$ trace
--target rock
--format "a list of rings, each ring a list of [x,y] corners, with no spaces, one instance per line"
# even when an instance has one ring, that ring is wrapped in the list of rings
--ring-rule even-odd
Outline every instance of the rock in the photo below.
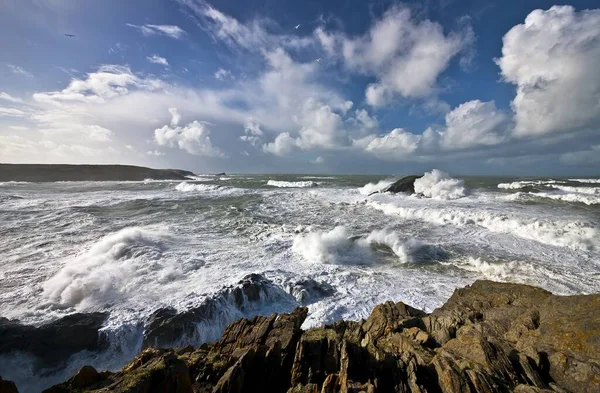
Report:
[[[583,393],[600,392],[600,295],[560,297],[540,289],[524,285],[478,281],[469,287],[457,290],[445,305],[428,315],[403,303],[388,302],[376,307],[368,318],[359,322],[340,321],[331,325],[302,331],[301,327],[309,310],[300,307],[290,314],[263,316],[238,320],[225,329],[221,339],[196,349],[172,350],[147,349],[117,374],[102,374],[96,379],[93,369],[87,369],[85,378],[76,376],[52,392],[126,391],[131,392],[220,392],[332,393],[363,392],[442,393],[494,393],[498,392],[533,393],[564,392]],[[248,298],[261,297],[251,283],[261,280],[255,277],[237,287]],[[85,381],[76,388],[72,385],[78,378]],[[93,380],[94,385],[82,386]]]
[[[77,313],[62,318],[54,322],[37,327],[22,324],[17,321],[0,318],[0,354],[16,351],[27,352],[37,357],[41,362],[40,366],[55,366],[60,364],[73,354],[83,350],[98,351],[105,349],[107,344],[99,334],[99,330],[108,316],[106,313],[93,313],[85,314]]]
[[[14,382],[3,380],[0,376],[0,393],[18,393],[17,387],[16,386]]]
[[[219,173],[214,176],[226,176],[226,173],[224,172],[220,173]]]
[[[415,194],[414,184],[415,180],[416,180],[422,177],[422,175],[412,175],[401,178],[381,191],[382,192],[400,193],[400,192],[408,194]],[[379,192],[375,192],[369,195],[371,195]]]
[[[258,309],[261,305],[273,302],[281,303],[290,302],[290,310],[295,302],[291,296],[271,281],[258,274],[250,274],[239,281],[237,285],[226,288],[221,292],[205,301],[199,306],[179,313],[175,308],[162,308],[155,311],[148,319],[145,325],[143,344],[144,348],[152,347],[166,348],[170,346],[184,346],[195,341],[197,330],[197,325],[202,322],[213,326],[233,314],[241,315],[254,309]]]
[[[289,282],[285,285],[287,290],[297,301],[303,305],[307,305],[327,297],[332,296],[335,292],[334,288],[329,284],[325,282],[318,282],[312,279],[306,279],[297,281]]]

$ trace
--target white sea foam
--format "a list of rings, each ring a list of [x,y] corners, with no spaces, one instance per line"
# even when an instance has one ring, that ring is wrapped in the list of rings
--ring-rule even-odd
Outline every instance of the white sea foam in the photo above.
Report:
[[[501,189],[520,189],[537,185],[541,185],[544,186],[558,183],[558,180],[529,180],[519,181],[508,183],[500,183],[496,186]]]
[[[311,181],[300,181],[294,182],[290,181],[286,181],[268,180],[267,184],[268,186],[284,188],[308,188],[317,187],[318,183]]]
[[[0,182],[0,186],[10,186],[27,184],[31,184],[30,182],[22,181],[10,181],[6,182]]]
[[[312,232],[306,235],[299,235],[295,237],[292,250],[307,261],[312,262],[330,264],[351,264],[366,265],[374,263],[373,247],[385,246],[391,250],[402,263],[409,263],[441,257],[444,253],[439,249],[413,238],[403,238],[393,231],[388,229],[374,230],[366,237],[352,237],[346,227],[338,226],[332,230],[325,232]]]
[[[386,188],[395,182],[395,180],[393,179],[386,179],[380,181],[376,183],[369,183],[359,189],[359,192],[364,195],[372,195],[370,194],[381,192]]]
[[[522,218],[508,214],[501,214],[486,210],[448,206],[440,208],[428,207],[407,207],[394,203],[382,203],[370,200],[369,205],[388,214],[412,220],[419,220],[438,225],[470,226],[475,225],[497,233],[504,233],[554,246],[569,247],[574,249],[591,250],[600,248],[600,231],[593,223],[578,221],[547,220]]]
[[[550,187],[564,191],[572,193],[586,194],[595,195],[600,195],[600,187],[575,187],[571,186],[555,185],[551,185]]]
[[[591,179],[567,179],[570,181],[584,183],[600,183],[600,179],[593,179],[589,178]]]
[[[129,227],[102,238],[84,253],[67,261],[59,272],[45,282],[43,286],[43,296],[51,302],[60,306],[75,307],[79,309],[88,309],[105,306],[118,302],[121,296],[131,291],[137,291],[139,287],[143,286],[147,274],[153,271],[159,275],[158,280],[165,282],[173,280],[176,270],[162,265],[160,261],[164,245],[169,238],[166,228],[153,228]]]
[[[186,192],[196,192],[209,191],[213,191],[217,190],[221,188],[221,186],[212,184],[199,184],[183,182],[174,187],[177,191]]]
[[[572,193],[566,192],[537,192],[528,194],[538,197],[569,202],[583,203],[587,205],[593,205],[600,204],[600,193],[593,195],[586,193],[580,193],[576,192]]]
[[[414,186],[416,194],[421,194],[429,198],[446,200],[462,198],[466,195],[466,191],[463,180],[451,178],[449,175],[441,171],[435,169],[430,172],[425,173],[425,175],[414,182]]]

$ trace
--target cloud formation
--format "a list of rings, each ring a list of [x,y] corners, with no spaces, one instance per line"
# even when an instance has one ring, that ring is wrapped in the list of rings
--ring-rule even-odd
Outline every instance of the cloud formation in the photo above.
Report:
[[[158,56],[159,55],[153,55],[146,58],[151,63],[165,66],[166,67],[170,66],[166,58]]]
[[[174,25],[157,25],[151,24],[137,25],[128,23],[127,26],[134,28],[138,30],[145,36],[161,35],[169,37],[175,39],[180,39],[184,36],[186,32],[178,26]]]

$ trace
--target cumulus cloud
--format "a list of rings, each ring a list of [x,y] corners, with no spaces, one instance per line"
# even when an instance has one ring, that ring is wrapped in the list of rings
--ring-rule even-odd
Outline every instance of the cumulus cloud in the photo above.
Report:
[[[213,146],[209,136],[210,132],[202,122],[194,121],[183,127],[176,126],[179,120],[179,116],[176,109],[172,112],[173,118],[171,122],[172,126],[166,125],[160,129],[156,129],[154,133],[155,141],[159,146],[177,147],[191,154],[200,156],[211,157],[225,157],[224,153],[219,149]],[[174,119],[177,115],[177,120]]]
[[[329,55],[339,57],[350,70],[376,77],[377,81],[368,86],[365,93],[367,103],[373,106],[384,106],[397,96],[408,98],[421,98],[433,94],[439,76],[448,66],[453,58],[471,44],[474,36],[470,27],[445,35],[441,24],[427,20],[416,21],[407,7],[393,7],[377,20],[366,34],[356,37],[349,37],[339,32],[326,32],[322,27],[315,30],[315,36]]]
[[[259,123],[253,118],[249,118],[246,122],[244,126],[244,131],[245,135],[240,136],[240,139],[249,143],[253,146],[258,147],[261,143],[264,133],[261,128]]]
[[[506,81],[517,85],[517,94],[512,103],[516,124],[514,135],[521,137],[528,137],[600,127],[600,72],[598,72],[600,61],[600,10],[584,10],[577,12],[572,6],[553,6],[548,11],[536,10],[528,15],[524,23],[513,27],[503,38],[502,56],[496,60]]]
[[[400,160],[408,158],[412,153],[416,151],[422,136],[410,133],[400,128],[398,128],[393,130],[388,134],[373,138],[371,140],[365,147],[366,152],[385,158],[398,159]]]
[[[159,55],[155,55],[147,57],[147,59],[150,63],[162,65],[167,67],[170,65],[169,64],[166,58],[158,56]]]
[[[147,155],[154,156],[163,156],[167,155],[163,152],[156,150],[152,151],[148,151],[147,154]]]
[[[180,39],[185,35],[185,31],[179,27],[174,25],[157,25],[151,24],[137,25],[128,23],[127,26],[134,28],[140,31],[143,35],[147,36],[158,35],[163,35],[175,39]]]
[[[445,115],[446,129],[441,134],[441,144],[443,149],[460,149],[478,146],[487,146],[500,144],[508,138],[509,129],[509,116],[505,113],[497,109],[494,102],[482,102],[478,100],[474,100],[462,104]]]

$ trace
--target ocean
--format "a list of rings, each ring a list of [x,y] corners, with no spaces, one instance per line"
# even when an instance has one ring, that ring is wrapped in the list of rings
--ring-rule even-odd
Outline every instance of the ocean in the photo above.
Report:
[[[27,354],[15,353],[0,355],[0,376],[16,382],[21,392],[33,392],[64,380],[84,364],[115,371],[141,350],[145,320],[157,309],[171,306],[182,312],[201,305],[211,299],[219,299],[219,312],[209,320],[199,321],[194,335],[179,338],[173,345],[198,344],[216,339],[227,324],[241,317],[290,311],[301,304],[310,308],[304,329],[344,319],[356,320],[367,317],[374,306],[388,300],[401,301],[429,312],[444,303],[456,289],[481,279],[532,284],[559,294],[585,294],[600,291],[600,179],[455,177],[433,170],[414,184],[419,195],[377,193],[400,177],[384,176],[286,175],[198,175],[187,181],[0,183],[0,316],[37,326],[73,313],[101,311],[111,313],[101,332],[111,345],[102,353],[83,352],[73,355],[65,367],[39,370]],[[221,295],[250,274],[259,274],[273,283],[259,301],[242,306]]]

